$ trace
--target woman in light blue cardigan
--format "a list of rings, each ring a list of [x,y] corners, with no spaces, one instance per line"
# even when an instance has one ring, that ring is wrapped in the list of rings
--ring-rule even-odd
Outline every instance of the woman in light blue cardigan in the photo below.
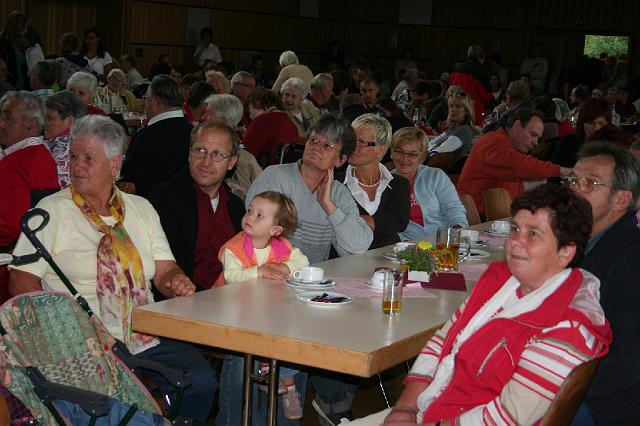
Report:
[[[435,242],[436,232],[439,227],[468,226],[465,209],[451,180],[441,169],[429,167],[421,164],[427,153],[427,137],[422,130],[410,127],[398,130],[393,136],[391,157],[394,163],[395,169],[391,172],[408,179],[411,184],[410,199],[410,221],[406,229],[399,234],[401,240],[412,240],[416,241],[425,240]]]

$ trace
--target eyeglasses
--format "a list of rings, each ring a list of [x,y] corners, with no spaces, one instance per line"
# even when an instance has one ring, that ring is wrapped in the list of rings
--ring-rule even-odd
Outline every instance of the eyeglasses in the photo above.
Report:
[[[576,177],[568,177],[563,179],[562,184],[573,187],[578,187],[579,191],[584,193],[588,193],[592,192],[595,188],[599,186],[609,187],[612,185],[597,182],[590,178],[584,177],[580,178]]]
[[[323,142],[316,138],[312,138],[310,137],[307,141],[307,143],[311,143],[313,145],[319,145],[324,151],[329,152],[330,152],[337,148],[335,148],[335,144]]]
[[[240,82],[236,82],[233,84],[237,84],[243,87],[251,89],[255,89],[255,86],[253,85]]]
[[[374,141],[356,140],[356,143],[357,147],[362,147],[362,148],[375,146],[378,144]]]
[[[402,156],[411,159],[416,159],[420,157],[421,153],[411,152],[405,152],[401,150],[396,149],[392,151],[396,156],[400,157]]]
[[[234,154],[230,154],[226,155],[221,152],[216,150],[209,152],[203,147],[191,147],[190,151],[194,158],[199,159],[204,159],[208,155],[211,160],[215,162],[221,162],[228,158],[232,157]]]

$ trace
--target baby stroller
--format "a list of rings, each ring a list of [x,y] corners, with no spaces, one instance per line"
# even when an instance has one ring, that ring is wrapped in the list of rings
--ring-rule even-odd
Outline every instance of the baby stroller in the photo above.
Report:
[[[34,262],[41,258],[48,262],[67,287],[71,295],[59,292],[41,291],[15,296],[0,307],[0,379],[14,411],[14,424],[58,424],[121,425],[196,424],[188,419],[176,418],[184,389],[191,384],[191,372],[155,362],[138,359],[130,353],[124,344],[113,338],[56,264],[35,234],[49,222],[49,214],[45,211],[36,207],[25,213],[21,223],[22,230],[36,249],[35,253],[19,257],[8,254],[0,254],[0,264],[19,265]],[[179,390],[174,401],[166,401],[170,405],[169,420],[164,419],[159,406],[135,374],[140,368],[155,371],[161,374]],[[29,413],[15,420],[15,409],[26,409]],[[30,229],[30,220],[39,217],[42,222],[34,229]]]

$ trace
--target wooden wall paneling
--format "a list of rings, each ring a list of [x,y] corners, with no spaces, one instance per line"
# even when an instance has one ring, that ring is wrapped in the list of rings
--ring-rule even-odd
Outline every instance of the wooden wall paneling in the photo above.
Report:
[[[535,2],[527,2],[525,7],[527,24],[532,27],[545,28],[565,28],[571,25],[571,21],[575,21],[575,10],[571,9],[569,2],[565,1],[549,0],[539,0]]]
[[[27,12],[34,26],[41,36],[43,44],[42,45],[45,55],[53,54],[59,52],[59,40],[61,35],[66,32],[73,32],[82,40],[84,30],[91,25],[95,25],[96,19],[96,5],[95,1],[72,0],[59,0],[55,1],[39,0],[27,0]],[[108,51],[111,48],[107,45],[105,45]]]
[[[273,23],[268,16],[261,14],[234,11],[212,10],[210,14],[211,20],[211,26],[214,32],[215,42],[218,46],[226,48],[257,49],[269,49],[273,47],[270,44],[270,36]]]
[[[131,43],[142,44],[152,43],[161,45],[184,46],[186,39],[187,17],[187,7],[177,5],[159,4],[140,1],[133,1],[131,9]]]
[[[328,19],[340,21],[345,21],[347,12],[348,4],[351,2],[340,0],[322,0],[320,3],[320,9],[319,14],[321,19]]]
[[[346,20],[352,22],[375,22],[398,23],[399,7],[397,2],[385,0],[349,0],[347,3]]]
[[[522,28],[525,24],[525,17],[524,8],[515,2],[507,0],[481,1],[469,0],[458,0],[454,2],[447,0],[433,0],[432,15],[432,25],[437,26],[462,27],[509,28]]]
[[[125,30],[124,13],[124,3],[120,0],[102,0],[96,4],[96,25],[102,32],[102,39],[104,46],[109,48],[110,53],[114,59],[118,59],[125,50],[124,37]]]
[[[0,26],[4,25],[8,16],[13,10],[17,10],[25,12],[27,11],[26,0],[4,0],[0,2]],[[2,28],[0,27],[0,32]]]

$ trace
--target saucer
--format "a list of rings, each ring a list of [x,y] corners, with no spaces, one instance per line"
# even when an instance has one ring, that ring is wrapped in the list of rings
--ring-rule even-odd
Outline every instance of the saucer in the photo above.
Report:
[[[488,229],[484,231],[484,232],[489,235],[499,237],[506,237],[509,235],[510,231],[497,231],[492,229]]]
[[[386,252],[382,254],[383,257],[389,260],[396,261],[398,260],[397,256],[395,252]]]
[[[367,288],[377,291],[381,291],[384,289],[381,287],[374,286],[370,280],[367,280],[364,282]]]
[[[480,248],[489,246],[489,242],[483,240],[479,240],[472,244],[471,243],[471,248]]]
[[[298,280],[292,277],[288,277],[285,281],[286,284],[297,289],[313,290],[314,289],[320,290],[328,288],[332,288],[336,286],[335,281],[327,279],[320,281],[311,282]]]
[[[309,292],[299,293],[295,296],[300,301],[311,305],[327,307],[344,305],[352,302],[353,298],[342,293],[326,291],[311,291]],[[320,301],[313,300],[313,299],[324,295],[327,299],[336,298],[340,298],[344,299],[338,302]]]
[[[490,253],[486,251],[472,248],[468,257],[466,260],[476,260],[485,259],[490,257]],[[462,256],[462,253],[459,253],[459,256]]]

